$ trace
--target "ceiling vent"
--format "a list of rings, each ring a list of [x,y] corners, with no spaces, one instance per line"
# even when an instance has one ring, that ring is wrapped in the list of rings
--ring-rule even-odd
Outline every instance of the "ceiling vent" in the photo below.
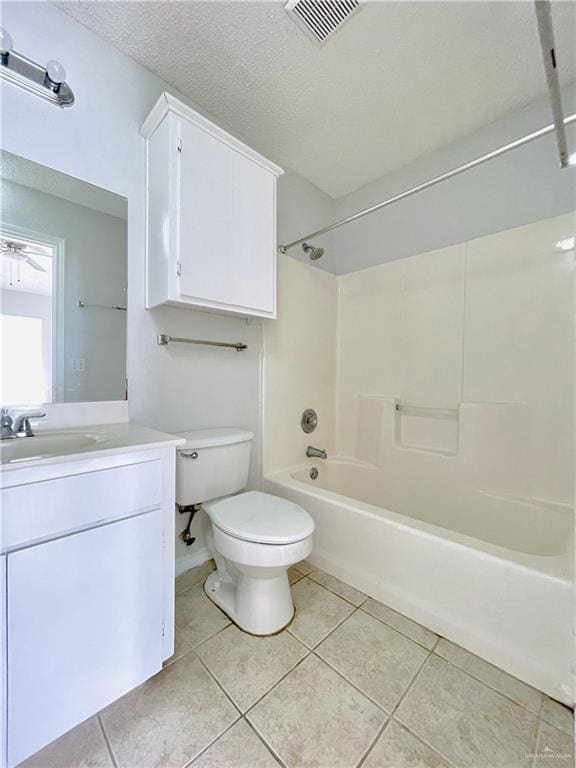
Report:
[[[310,38],[319,44],[323,44],[355,13],[361,8],[361,0],[288,0],[284,7],[286,11],[291,17],[306,34]]]

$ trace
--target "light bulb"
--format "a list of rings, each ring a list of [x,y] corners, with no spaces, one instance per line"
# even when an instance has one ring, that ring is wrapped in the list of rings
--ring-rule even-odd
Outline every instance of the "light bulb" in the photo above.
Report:
[[[13,48],[13,41],[10,35],[5,28],[0,28],[0,54],[5,55],[11,52]]]
[[[62,64],[55,60],[49,60],[46,65],[46,72],[49,79],[55,84],[59,85],[65,82],[66,76],[66,72]]]

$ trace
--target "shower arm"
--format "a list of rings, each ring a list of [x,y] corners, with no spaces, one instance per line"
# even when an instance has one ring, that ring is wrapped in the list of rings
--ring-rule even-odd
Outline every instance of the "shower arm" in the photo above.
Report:
[[[540,129],[522,137],[418,185],[372,206],[358,212],[316,231],[307,234],[301,238],[287,244],[278,245],[278,251],[284,254],[289,250],[304,243],[309,240],[334,230],[340,227],[373,213],[461,174],[533,141],[558,130],[555,122]],[[576,113],[574,113],[563,119],[562,124],[566,126],[576,122]],[[565,163],[561,162],[560,167],[567,167],[571,162]]]

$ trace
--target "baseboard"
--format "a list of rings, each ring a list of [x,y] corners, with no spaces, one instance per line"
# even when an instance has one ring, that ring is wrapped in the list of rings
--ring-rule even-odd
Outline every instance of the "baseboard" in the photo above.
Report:
[[[178,558],[175,563],[175,575],[178,576],[187,571],[209,560],[211,556],[207,548],[203,547],[190,555]]]

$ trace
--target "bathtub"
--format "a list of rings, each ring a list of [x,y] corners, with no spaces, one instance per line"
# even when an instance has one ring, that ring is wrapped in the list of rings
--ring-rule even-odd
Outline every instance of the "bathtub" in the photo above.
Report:
[[[444,484],[406,482],[387,475],[385,469],[355,461],[331,459],[265,476],[265,490],[296,502],[309,511],[316,523],[314,549],[310,562],[557,699],[573,707],[574,594],[572,576],[572,511],[569,507],[455,488],[447,491]],[[319,471],[316,480],[309,475],[312,465]]]

